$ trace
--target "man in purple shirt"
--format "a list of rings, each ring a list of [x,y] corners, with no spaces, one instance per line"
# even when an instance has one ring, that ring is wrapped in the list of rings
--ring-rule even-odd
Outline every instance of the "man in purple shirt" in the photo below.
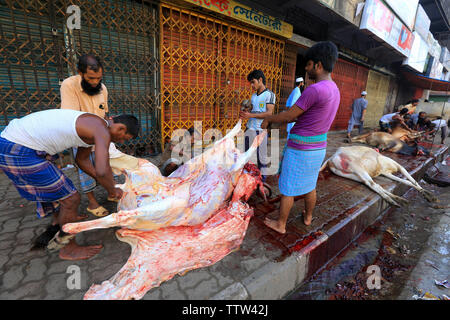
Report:
[[[317,82],[307,87],[301,96],[291,108],[284,112],[278,114],[265,117],[261,128],[266,129],[270,123],[282,123],[295,121],[295,126],[291,129],[286,151],[283,158],[279,183],[279,188],[282,195],[279,220],[265,219],[265,224],[280,233],[285,233],[287,220],[294,201],[294,196],[305,195],[305,209],[303,213],[303,221],[305,225],[310,225],[312,221],[312,214],[316,204],[316,187],[319,171],[325,157],[327,142],[327,134],[335,117],[340,101],[340,91],[332,80],[331,73],[338,56],[337,47],[330,41],[317,43],[306,52],[305,59],[307,61],[305,69],[311,79]]]

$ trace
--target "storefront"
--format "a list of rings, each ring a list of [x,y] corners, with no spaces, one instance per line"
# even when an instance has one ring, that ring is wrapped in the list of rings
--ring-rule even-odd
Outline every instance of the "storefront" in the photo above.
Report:
[[[272,34],[262,29],[258,29],[235,20],[231,13],[240,13],[243,7],[232,1],[227,1],[227,8],[224,14],[218,14],[213,11],[204,10],[200,13],[196,8],[207,6],[202,2],[196,2],[197,6],[182,7],[162,2],[160,10],[161,29],[160,44],[161,68],[161,117],[162,141],[166,142],[170,139],[174,130],[181,128],[185,129],[194,126],[194,121],[202,121],[203,133],[210,128],[218,129],[224,134],[238,121],[241,102],[251,97],[252,93],[246,77],[253,69],[262,69],[266,77],[266,86],[275,93],[279,102],[285,46],[285,39],[281,34]],[[273,26],[285,32],[286,24],[276,19],[277,26],[271,17],[264,15],[265,19],[269,19]],[[292,35],[292,25],[290,31]]]
[[[359,98],[362,91],[366,90],[369,71],[369,69],[365,67],[340,58],[335,65],[332,74],[332,78],[338,87],[341,95],[340,105],[334,121],[330,129],[331,130],[345,130],[348,126],[348,122],[351,116],[352,111],[351,107],[354,99]]]

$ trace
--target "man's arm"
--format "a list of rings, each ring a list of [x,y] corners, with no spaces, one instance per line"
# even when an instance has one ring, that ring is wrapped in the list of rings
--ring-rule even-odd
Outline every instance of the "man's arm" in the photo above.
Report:
[[[77,131],[81,138],[85,137],[89,137],[90,141],[93,138],[95,146],[95,169],[89,161],[90,148],[79,148],[76,161],[80,168],[88,174],[95,178],[97,182],[103,186],[107,190],[109,197],[120,198],[123,193],[121,189],[115,187],[115,182],[113,176],[112,170],[109,163],[109,155],[110,135],[103,120],[95,116],[83,118],[82,122],[77,125]]]
[[[366,109],[363,109],[362,114],[360,121],[364,121],[365,113],[366,113]]]
[[[266,116],[261,126],[262,129],[267,129],[269,123],[287,123],[295,121],[298,117],[304,113],[304,110],[299,107],[295,105],[294,105],[286,111],[273,115]]]
[[[402,127],[410,132],[412,132],[410,128],[408,127],[404,121],[403,117],[400,116],[400,115],[396,115],[391,119],[396,120],[400,123],[401,127]]]
[[[267,110],[266,112],[260,113],[254,113],[242,111],[240,113],[240,117],[246,119],[252,118],[263,119],[273,114],[274,106],[274,104],[267,104],[266,106]]]
[[[94,137],[95,143],[95,172],[97,180],[108,192],[110,195],[114,195],[115,191],[115,182],[113,176],[112,170],[109,163],[109,154],[110,136],[106,128],[102,127],[100,128],[96,128]]]
[[[79,168],[86,173],[95,179],[96,179],[96,175],[95,168],[90,160],[89,156],[90,156],[92,150],[91,149],[93,148],[90,148],[78,147],[76,156],[75,161]]]

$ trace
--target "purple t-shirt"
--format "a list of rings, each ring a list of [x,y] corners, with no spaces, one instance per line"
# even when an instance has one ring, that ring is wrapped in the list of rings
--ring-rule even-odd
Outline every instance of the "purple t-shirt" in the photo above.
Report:
[[[301,136],[317,136],[328,132],[334,119],[340,103],[340,93],[338,88],[334,82],[329,80],[323,80],[312,85],[308,86],[294,105],[304,110],[304,113],[298,117],[295,124],[289,133]],[[300,144],[293,142],[295,141],[288,140],[288,146],[294,148],[302,150],[326,148],[327,144],[326,141],[318,143],[308,144]]]

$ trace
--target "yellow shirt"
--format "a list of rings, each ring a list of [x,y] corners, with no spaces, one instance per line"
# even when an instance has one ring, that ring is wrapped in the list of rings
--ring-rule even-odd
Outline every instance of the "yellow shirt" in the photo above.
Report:
[[[108,94],[106,86],[102,83],[102,89],[99,94],[91,96],[84,92],[81,86],[81,75],[75,75],[64,80],[60,88],[61,98],[61,109],[69,109],[92,113],[104,118],[107,111],[108,113],[108,101],[107,103]]]
[[[411,103],[406,105],[402,108],[407,108],[408,110],[408,114],[411,114],[415,112],[416,106],[415,106]],[[399,110],[401,110],[400,108]]]

